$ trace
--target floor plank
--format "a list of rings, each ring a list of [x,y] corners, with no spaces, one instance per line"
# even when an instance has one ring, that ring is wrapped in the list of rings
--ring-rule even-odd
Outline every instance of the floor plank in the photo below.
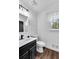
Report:
[[[59,53],[49,49],[45,48],[44,53],[41,54],[39,53],[36,54],[36,59],[59,59]]]

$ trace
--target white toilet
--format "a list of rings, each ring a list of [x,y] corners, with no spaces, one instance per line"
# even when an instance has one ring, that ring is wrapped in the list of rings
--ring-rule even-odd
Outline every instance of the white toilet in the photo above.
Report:
[[[42,53],[43,53],[43,47],[45,47],[45,43],[42,41],[37,41],[37,52]]]

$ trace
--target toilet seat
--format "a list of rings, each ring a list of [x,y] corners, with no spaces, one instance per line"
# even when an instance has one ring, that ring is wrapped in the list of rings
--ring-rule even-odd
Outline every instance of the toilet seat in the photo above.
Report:
[[[37,45],[44,46],[45,46],[45,43],[42,41],[37,41]]]

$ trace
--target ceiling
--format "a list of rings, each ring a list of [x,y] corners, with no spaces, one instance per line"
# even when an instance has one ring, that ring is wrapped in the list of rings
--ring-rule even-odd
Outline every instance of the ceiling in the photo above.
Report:
[[[20,0],[24,2],[24,4],[25,4],[30,7],[30,9],[34,10],[38,12],[43,12],[41,11],[47,10],[51,5],[53,7],[54,4],[59,3],[59,0]]]

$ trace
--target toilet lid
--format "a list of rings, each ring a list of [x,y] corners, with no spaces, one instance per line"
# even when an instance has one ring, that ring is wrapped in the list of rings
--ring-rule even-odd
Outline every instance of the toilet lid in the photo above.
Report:
[[[37,44],[41,45],[45,45],[46,44],[42,41],[38,41]]]

